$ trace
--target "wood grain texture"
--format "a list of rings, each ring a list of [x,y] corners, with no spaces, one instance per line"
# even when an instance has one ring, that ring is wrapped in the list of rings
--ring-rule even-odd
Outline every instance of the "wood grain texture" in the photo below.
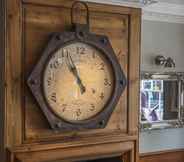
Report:
[[[130,17],[130,22],[129,20],[130,26],[130,30],[129,49],[129,60],[128,67],[129,71],[128,78],[129,83],[128,84],[129,92],[129,96],[128,105],[129,109],[127,110],[131,113],[128,113],[128,122],[129,126],[128,128],[129,134],[136,134],[140,133],[138,131],[139,124],[138,126],[139,110],[139,85],[140,78],[139,80],[140,72],[140,53],[141,47],[140,49],[141,39],[140,35],[141,29],[141,14],[140,10],[136,11],[133,11]],[[132,61],[135,60],[137,61]]]
[[[140,155],[140,159],[139,162],[165,162],[163,161],[168,162],[184,162],[184,150],[173,150],[169,151],[157,152],[153,153],[145,154]]]
[[[125,7],[114,6],[101,4],[89,3],[91,28],[89,29],[97,34],[104,34],[108,36],[126,76],[128,80],[128,85],[112,115],[106,129],[86,130],[88,131],[56,132],[51,130],[47,121],[38,105],[27,86],[26,83],[27,78],[35,65],[38,61],[50,37],[53,32],[60,32],[66,30],[70,30],[71,25],[70,14],[70,8],[73,0],[19,0],[4,0],[6,3],[2,14],[6,13],[6,35],[4,40],[2,46],[6,45],[6,49],[2,48],[4,50],[0,60],[2,64],[0,70],[5,72],[1,74],[0,93],[2,102],[0,103],[2,107],[0,117],[3,120],[1,129],[2,131],[1,140],[2,146],[8,149],[7,158],[5,162],[26,161],[41,161],[55,161],[60,158],[63,161],[68,160],[87,159],[92,153],[92,158],[104,157],[115,155],[125,155],[122,157],[127,162],[133,162],[137,161],[138,145],[138,110],[139,106],[138,101],[140,40],[140,18],[141,14],[140,9],[136,9]],[[76,19],[83,23],[85,16],[84,11],[80,10],[81,17]],[[6,130],[3,132],[3,125]],[[5,153],[1,151],[3,156]]]
[[[126,142],[122,143],[116,143],[100,145],[86,146],[75,147],[71,148],[61,149],[50,150],[38,152],[30,152],[20,153],[16,153],[16,157],[21,161],[28,162],[32,162],[32,161],[36,162],[47,161],[54,161],[54,162],[58,160],[63,161],[77,161],[94,159],[99,158],[107,157],[112,156],[121,155],[125,152],[132,149],[133,147],[133,143],[131,142]],[[63,154],[59,154],[59,152],[61,153]],[[133,162],[135,161],[130,161]]]
[[[5,161],[5,142],[4,138],[5,118],[5,111],[4,107],[5,101],[4,86],[5,88],[4,77],[5,72],[4,74],[5,67],[4,69],[5,60],[4,62],[5,50],[5,2],[2,0],[0,2],[0,22],[1,26],[0,31],[0,156],[2,161]]]
[[[25,37],[25,50],[24,54],[25,62],[24,60],[25,79],[27,78],[30,72],[37,62],[41,55],[46,43],[49,39],[50,33],[58,31],[64,31],[71,24],[69,15],[70,11],[68,8],[58,8],[37,6],[29,5],[25,5],[25,23],[24,27]],[[90,17],[91,27],[91,31],[98,34],[105,34],[109,37],[116,54],[119,54],[119,60],[122,67],[127,77],[128,45],[128,17],[125,15],[111,14],[102,12],[94,12],[96,13],[91,12]],[[24,110],[25,108],[25,140],[29,141],[30,140],[34,141],[39,140],[43,141],[44,139],[49,140],[56,137],[56,136],[61,137],[68,136],[73,135],[74,132],[58,134],[58,133],[53,134],[53,131],[48,127],[48,123],[44,118],[41,112],[39,107],[35,101],[26,84],[25,87],[25,94],[22,95],[25,96]],[[120,131],[125,134],[128,132],[127,123],[127,90],[125,90],[120,100],[118,105],[113,114],[106,128],[102,129],[78,133],[78,135],[85,135],[104,134],[104,132]],[[109,26],[109,23],[114,25]],[[83,19],[85,18],[83,14]]]
[[[123,14],[130,15],[133,10],[137,10],[137,11],[141,9],[139,9],[128,7],[118,6],[116,5],[102,4],[95,3],[91,2],[87,2],[88,5],[90,5],[90,11],[99,11],[103,12],[105,11],[109,13]],[[47,0],[23,0],[23,2],[27,4],[31,4],[43,6],[58,7],[56,8],[64,6],[63,5],[63,3],[65,7],[69,8],[71,7],[71,3],[72,3],[76,0],[67,0],[69,1],[63,0],[51,0],[53,1]]]
[[[22,15],[21,10],[21,2],[18,0],[10,1],[12,0],[7,0],[7,8],[6,6],[7,14],[6,24],[7,36],[6,35],[7,50],[5,56],[5,84],[7,85],[5,90],[6,94],[5,102],[6,100],[5,108],[7,121],[6,126],[6,142],[8,146],[15,145],[19,145],[21,144],[22,136],[22,111],[21,86],[22,80],[21,76],[22,70],[21,66],[22,66],[21,60],[22,56],[21,46],[22,40],[22,36],[21,15]]]

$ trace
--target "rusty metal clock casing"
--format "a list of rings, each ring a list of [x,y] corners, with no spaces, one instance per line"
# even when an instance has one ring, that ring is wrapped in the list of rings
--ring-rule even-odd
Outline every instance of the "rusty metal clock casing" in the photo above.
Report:
[[[88,26],[81,24],[75,24],[75,31],[69,32],[54,33],[52,37],[42,55],[42,56],[37,64],[34,68],[27,81],[29,87],[38,103],[40,107],[47,119],[52,129],[57,130],[65,131],[72,130],[79,130],[88,129],[103,128],[105,127],[121,95],[125,88],[126,84],[126,79],[124,74],[113,50],[109,40],[107,36],[102,35],[98,35],[89,32]],[[107,58],[107,60],[111,65],[113,71],[114,79],[114,88],[111,97],[100,112],[94,116],[88,119],[80,121],[74,122],[67,121],[60,117],[55,113],[53,111],[47,101],[44,94],[43,85],[43,77],[46,66],[48,62],[56,51],[61,48],[76,42],[80,42],[91,46],[102,52],[101,53]]]

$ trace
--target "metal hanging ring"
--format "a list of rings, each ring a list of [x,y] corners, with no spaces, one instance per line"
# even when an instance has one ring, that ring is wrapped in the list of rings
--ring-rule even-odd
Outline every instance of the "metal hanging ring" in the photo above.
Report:
[[[74,18],[73,13],[74,15],[74,9],[76,5],[77,7],[77,4],[81,4],[85,7],[87,12],[86,21],[86,22],[89,27],[89,10],[88,5],[84,2],[79,1],[75,1],[72,5],[71,12],[71,21],[72,25],[76,24],[74,22]]]

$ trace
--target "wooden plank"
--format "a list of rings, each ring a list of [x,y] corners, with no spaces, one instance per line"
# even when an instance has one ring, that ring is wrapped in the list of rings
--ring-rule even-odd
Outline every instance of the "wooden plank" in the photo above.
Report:
[[[184,150],[182,149],[178,150],[175,150],[163,151],[151,153],[143,154],[140,155],[140,159],[139,162],[161,162],[165,161],[170,162],[183,162],[184,160]]]
[[[6,101],[5,107],[6,113],[6,135],[7,139],[6,140],[6,146],[20,145],[22,141],[22,121],[21,90],[22,76],[21,66],[22,48],[21,50],[22,44],[22,38],[21,40],[22,32],[22,27],[21,18],[22,14],[21,9],[21,2],[18,0],[7,0],[7,33],[6,39],[7,47],[6,55],[5,60],[5,73],[6,71],[5,80],[5,84],[7,85],[5,90],[6,92],[6,97],[5,101]]]
[[[101,4],[92,2],[88,2],[86,3],[90,6],[89,10],[94,12],[97,11],[112,13],[117,14],[131,14],[131,13],[133,10],[138,11],[141,9],[135,8],[127,7],[115,5],[105,4]],[[64,7],[71,8],[71,4],[75,1],[77,0],[51,0],[53,1],[47,0],[24,0],[22,1],[26,4],[30,4],[43,6],[58,7]]]
[[[71,161],[86,160],[86,158],[89,159],[101,158],[118,155],[120,156],[121,155],[126,151],[134,149],[133,148],[133,143],[131,142],[118,143],[120,142],[116,143],[112,143],[101,145],[84,146],[80,146],[78,149],[77,147],[60,150],[59,149],[46,151],[34,152],[20,153],[22,154],[17,153],[16,156],[20,159],[25,162],[36,161],[42,162],[47,161],[53,161],[60,160]],[[62,155],[61,153],[62,151]]]
[[[0,156],[2,161],[5,161],[5,138],[4,134],[5,126],[5,111],[4,107],[5,101],[4,87],[5,87],[4,79],[5,71],[4,73],[5,55],[5,31],[6,33],[5,27],[6,29],[5,22],[5,2],[6,1],[2,0],[0,2],[0,22],[1,26],[0,31]]]
[[[90,140],[86,139],[81,141],[73,141],[62,143],[59,141],[53,141],[53,143],[42,143],[40,146],[40,143],[24,144],[20,146],[8,148],[12,152],[21,152],[38,151],[50,150],[57,149],[62,149],[72,147],[77,147],[91,145],[101,145],[109,143],[113,143],[130,141],[134,141],[136,140],[136,136],[129,137],[131,136],[119,137],[122,135],[117,135],[113,136],[109,136],[105,137],[98,138],[100,137],[94,138],[93,139],[93,140],[88,141]],[[96,142],[95,140],[96,138]]]
[[[130,32],[129,38],[130,36],[129,43],[129,60],[128,67],[129,71],[128,78],[128,87],[129,91],[128,98],[129,96],[128,103],[128,115],[129,113],[128,120],[128,124],[129,134],[138,134],[138,129],[139,119],[138,121],[139,115],[139,84],[140,77],[139,79],[140,73],[140,53],[141,47],[140,49],[141,39],[141,10],[137,11],[132,11],[132,13],[130,16]]]

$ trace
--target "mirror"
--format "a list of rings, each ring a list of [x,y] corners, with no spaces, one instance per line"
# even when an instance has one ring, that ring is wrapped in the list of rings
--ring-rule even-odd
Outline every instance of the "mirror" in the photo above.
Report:
[[[166,128],[180,127],[183,126],[183,119],[184,97],[184,74],[182,73],[154,73],[144,72],[141,74],[140,91],[140,118],[141,130],[161,129]]]

